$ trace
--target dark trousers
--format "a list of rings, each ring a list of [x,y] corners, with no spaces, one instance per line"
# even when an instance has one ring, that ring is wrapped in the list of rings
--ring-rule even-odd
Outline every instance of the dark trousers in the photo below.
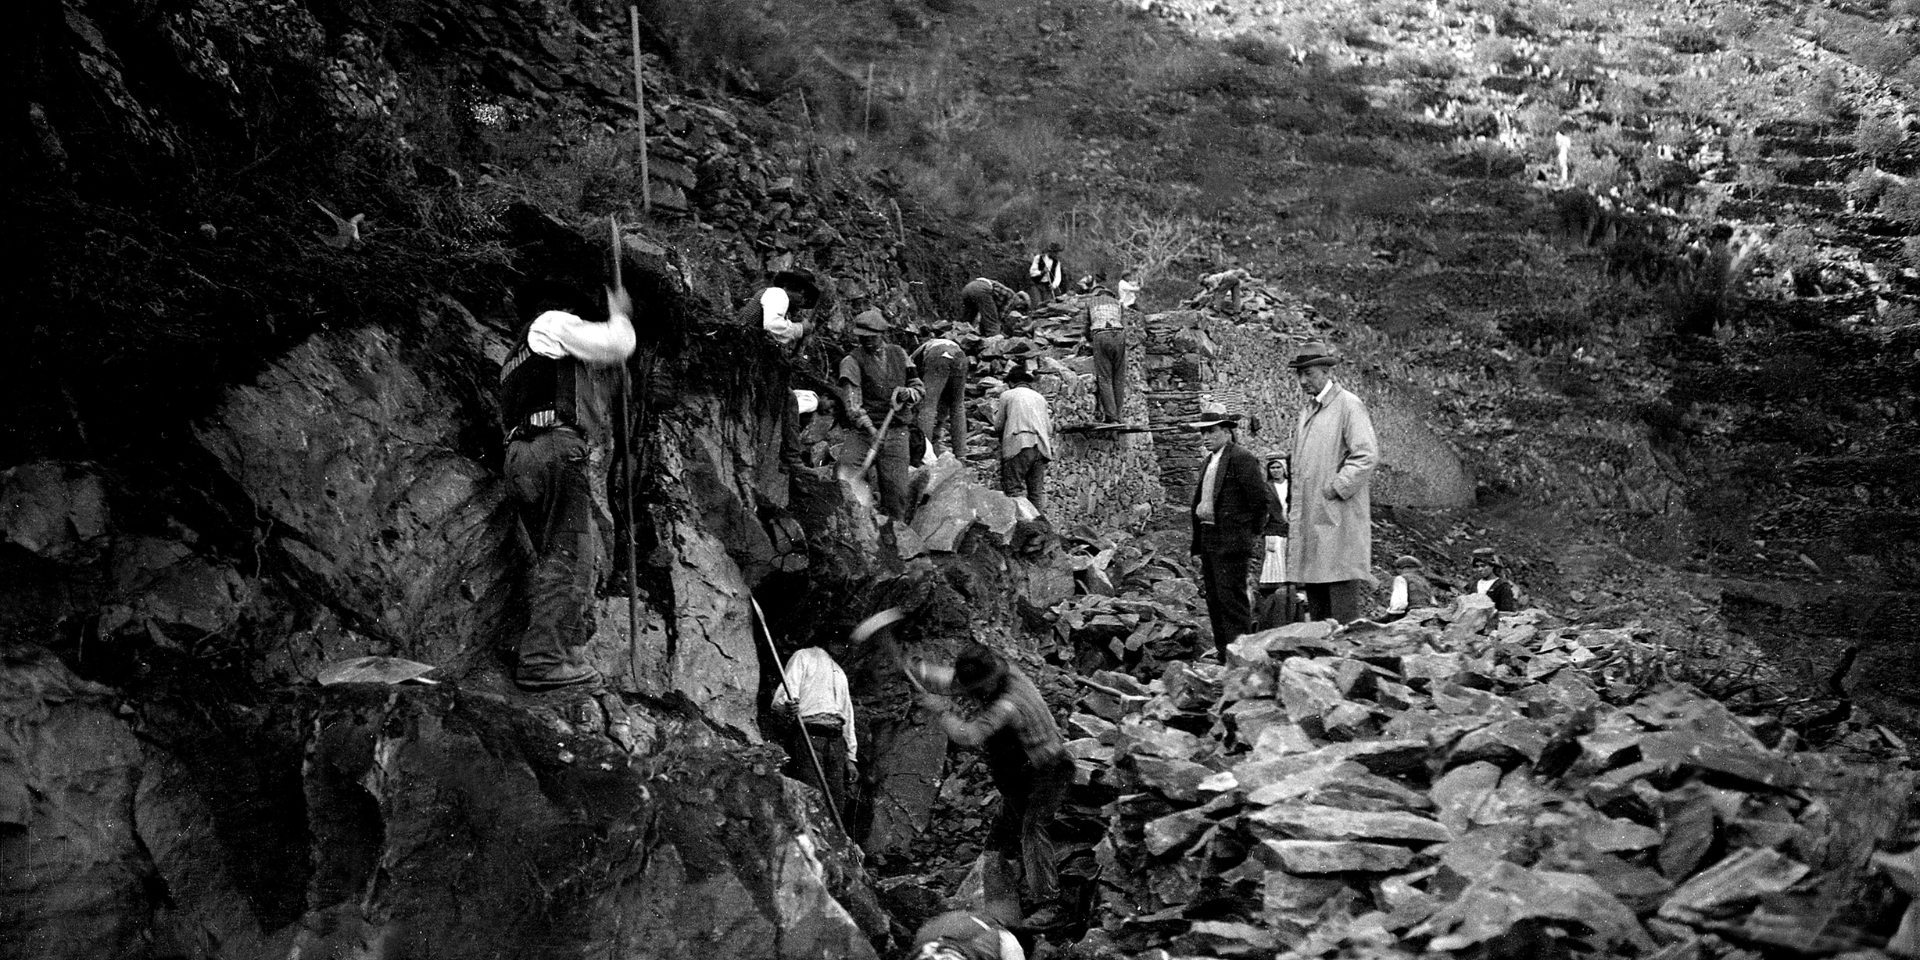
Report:
[[[1096,380],[1096,398],[1098,418],[1104,422],[1117,423],[1123,419],[1126,369],[1126,345],[1124,331],[1116,329],[1094,331],[1090,339]]]
[[[515,680],[530,682],[597,681],[597,673],[585,662],[584,649],[594,630],[592,589],[602,557],[588,473],[588,448],[585,439],[572,429],[556,428],[508,443],[504,465],[508,491],[534,551],[533,565],[526,584],[528,623],[518,646]]]
[[[1252,555],[1241,551],[1206,551],[1200,555],[1206,600],[1216,648],[1222,664],[1226,663],[1227,647],[1236,638],[1251,631],[1252,620],[1251,607],[1247,586],[1249,565]]]
[[[1058,869],[1048,827],[1059,813],[1073,780],[1073,760],[1062,750],[1050,761],[1035,766],[1021,752],[1014,758],[1000,755],[1018,749],[995,745],[987,757],[990,773],[1002,799],[1002,807],[989,836],[989,849],[1022,865],[1027,910],[1035,910],[1057,901],[1059,892]]]
[[[969,358],[955,347],[950,355],[926,354],[921,365],[924,393],[918,409],[918,425],[921,433],[938,453],[951,448],[956,457],[964,457],[966,449],[965,392]],[[942,446],[939,435],[942,426],[948,428],[947,447]]]
[[[879,444],[879,451],[874,461],[876,503],[880,513],[904,523],[910,519],[908,496],[910,443],[909,428],[897,417],[883,436],[869,440]]]
[[[1345,624],[1359,619],[1359,580],[1302,584],[1307,597],[1310,619],[1317,621],[1331,618]]]
[[[848,762],[846,744],[842,731],[837,725],[796,723],[789,735],[787,749],[798,779],[819,789],[839,814],[843,823],[850,823],[850,809],[847,803]],[[811,743],[827,782],[821,783],[802,737]]]
[[[1037,510],[1044,510],[1045,484],[1045,475],[1048,459],[1041,454],[1039,446],[1031,446],[1022,449],[1012,457],[1001,460],[1002,489],[1009,496],[1015,497],[1025,495]]]
[[[1010,321],[1003,321],[1000,309],[991,287],[969,285],[962,290],[962,307],[960,323],[973,325],[981,336],[991,336],[1004,333],[1011,335]]]

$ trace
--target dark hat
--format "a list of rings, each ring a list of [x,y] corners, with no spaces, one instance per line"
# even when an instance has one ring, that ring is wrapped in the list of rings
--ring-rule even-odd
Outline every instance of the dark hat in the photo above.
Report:
[[[1051,241],[1047,244],[1046,251],[1049,253],[1057,253],[1063,251],[1063,246],[1062,242],[1056,239]]]
[[[1308,341],[1302,345],[1288,365],[1290,369],[1298,370],[1314,366],[1334,365],[1340,362],[1334,355],[1330,347],[1322,341]]]
[[[1492,547],[1483,547],[1474,549],[1471,554],[1471,563],[1484,563],[1496,569],[1503,569],[1503,564],[1501,559]]]
[[[798,306],[809,309],[819,301],[821,292],[814,274],[809,270],[802,268],[794,268],[775,272],[770,285],[781,287],[799,293],[801,301]]]
[[[865,333],[882,334],[892,330],[892,325],[878,308],[871,308],[860,313],[854,318],[853,323],[856,330]]]
[[[998,692],[1004,684],[1008,671],[1005,663],[999,655],[983,644],[972,643],[958,655],[954,668],[954,680],[962,691],[977,696],[991,695]]]
[[[1004,379],[1009,383],[1029,383],[1034,382],[1034,376],[1024,362],[1017,362],[1011,368]]]
[[[559,277],[547,276],[527,281],[514,289],[514,302],[519,313],[528,319],[550,310],[561,310],[585,318],[593,311],[594,300],[581,286]]]
[[[1202,430],[1221,425],[1237,426],[1241,418],[1240,414],[1227,412],[1224,404],[1205,400],[1201,405],[1201,416],[1189,424],[1190,429]]]
[[[1394,560],[1394,568],[1401,569],[1419,568],[1423,566],[1422,562],[1417,558],[1411,555],[1401,555]]]

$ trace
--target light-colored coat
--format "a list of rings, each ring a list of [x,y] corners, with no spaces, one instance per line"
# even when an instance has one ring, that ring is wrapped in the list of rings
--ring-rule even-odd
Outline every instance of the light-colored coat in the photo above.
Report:
[[[1325,583],[1357,580],[1376,582],[1371,570],[1370,479],[1379,459],[1375,435],[1365,404],[1335,381],[1324,405],[1309,401],[1300,414],[1294,439],[1287,567],[1291,581],[1301,583]]]

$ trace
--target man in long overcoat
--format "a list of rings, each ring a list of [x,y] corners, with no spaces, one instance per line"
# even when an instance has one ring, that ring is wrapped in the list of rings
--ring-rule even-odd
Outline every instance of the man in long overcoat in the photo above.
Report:
[[[1344,623],[1358,619],[1362,581],[1371,585],[1371,519],[1369,482],[1379,458],[1375,434],[1365,405],[1333,377],[1332,369],[1339,361],[1323,341],[1306,342],[1289,364],[1308,399],[1299,416],[1295,434],[1289,523],[1288,574],[1304,587],[1312,620],[1332,618]]]
[[[1238,415],[1219,409],[1206,410],[1191,427],[1200,431],[1203,445],[1209,452],[1194,493],[1191,515],[1193,536],[1191,552],[1200,559],[1209,616],[1220,661],[1225,664],[1227,647],[1233,640],[1252,629],[1252,613],[1248,590],[1249,561],[1259,552],[1271,497],[1257,456],[1237,444]]]

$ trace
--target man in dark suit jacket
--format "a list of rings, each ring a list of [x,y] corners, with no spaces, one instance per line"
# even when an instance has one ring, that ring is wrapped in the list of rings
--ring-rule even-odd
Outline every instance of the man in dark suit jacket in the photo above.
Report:
[[[1191,552],[1200,559],[1209,614],[1220,662],[1225,663],[1228,644],[1251,629],[1251,609],[1247,587],[1248,566],[1258,553],[1271,499],[1258,458],[1237,444],[1238,415],[1203,407],[1202,417],[1191,426],[1201,431],[1202,444],[1210,452],[1195,488],[1192,511],[1193,537]]]

